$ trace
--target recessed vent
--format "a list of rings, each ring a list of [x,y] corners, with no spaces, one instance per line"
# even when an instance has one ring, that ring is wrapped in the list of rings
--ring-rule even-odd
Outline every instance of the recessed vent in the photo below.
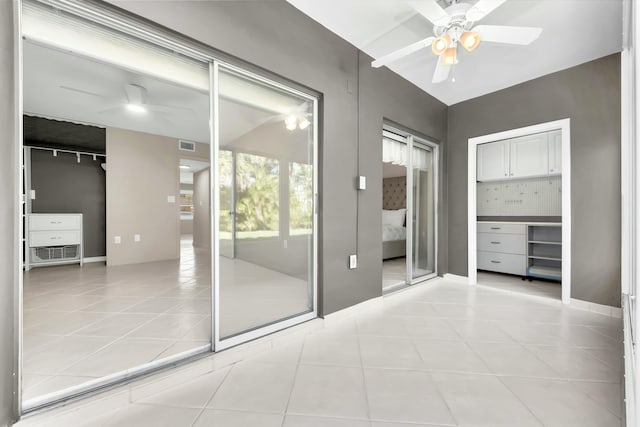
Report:
[[[186,151],[195,152],[195,143],[190,141],[183,140],[179,140],[179,149],[183,151]]]

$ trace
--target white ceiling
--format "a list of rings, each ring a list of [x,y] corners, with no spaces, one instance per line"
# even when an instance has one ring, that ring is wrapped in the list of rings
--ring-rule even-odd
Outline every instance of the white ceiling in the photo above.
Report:
[[[115,127],[205,143],[209,143],[209,94],[207,90],[199,89],[156,77],[162,72],[155,72],[153,76],[99,60],[25,41],[24,46],[24,110],[27,114],[105,127]],[[220,101],[219,134],[221,146],[225,146],[259,126],[269,122],[281,122],[284,130],[284,119],[290,112],[299,112],[301,106],[307,108],[299,98],[228,73],[220,73]],[[125,87],[128,83],[142,86],[147,90],[146,104],[165,106],[145,113],[132,113],[125,108],[126,100]]]
[[[449,80],[436,84],[431,83],[436,58],[428,47],[389,65],[390,69],[446,104],[450,105],[508,87],[620,51],[622,44],[622,0],[509,0],[480,21],[482,24],[541,27],[543,31],[539,39],[529,46],[520,46],[483,42],[471,54],[460,48],[459,63],[454,67],[455,84]],[[411,7],[406,0],[286,0],[291,4],[327,28],[375,59],[433,34],[433,25]]]

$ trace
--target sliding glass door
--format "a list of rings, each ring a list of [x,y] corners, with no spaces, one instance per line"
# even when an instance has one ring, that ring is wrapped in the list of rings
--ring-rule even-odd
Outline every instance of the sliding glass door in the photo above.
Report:
[[[413,139],[411,192],[412,202],[411,219],[412,237],[411,248],[411,266],[410,275],[411,281],[420,280],[435,275],[436,267],[436,211],[435,207],[437,190],[435,186],[434,172],[435,166],[434,148],[419,142]]]
[[[215,349],[225,348],[269,332],[315,317],[315,203],[315,138],[316,102],[313,98],[239,70],[220,66],[217,75],[218,107],[217,111],[218,185],[219,210],[213,221],[217,221],[218,273],[215,289]]]
[[[437,206],[438,146],[434,143],[404,131],[385,126],[383,133],[383,220],[382,228],[383,250],[383,292],[389,292],[405,285],[412,284],[436,276],[437,252]]]

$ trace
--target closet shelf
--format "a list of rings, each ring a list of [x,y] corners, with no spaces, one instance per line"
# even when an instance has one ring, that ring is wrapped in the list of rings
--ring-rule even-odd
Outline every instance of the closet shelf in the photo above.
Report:
[[[560,261],[562,260],[561,257],[554,257],[542,256],[532,255],[528,255],[528,258],[531,259],[549,260],[554,261]]]
[[[529,275],[537,275],[547,277],[562,277],[562,272],[561,268],[557,268],[545,266],[529,266],[528,271]]]

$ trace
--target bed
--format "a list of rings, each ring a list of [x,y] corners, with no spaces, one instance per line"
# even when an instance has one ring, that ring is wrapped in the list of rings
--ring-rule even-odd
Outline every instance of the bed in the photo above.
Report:
[[[395,210],[383,210],[382,236],[383,246],[383,260],[406,256],[406,226],[405,222],[406,214],[406,209],[399,209]]]

